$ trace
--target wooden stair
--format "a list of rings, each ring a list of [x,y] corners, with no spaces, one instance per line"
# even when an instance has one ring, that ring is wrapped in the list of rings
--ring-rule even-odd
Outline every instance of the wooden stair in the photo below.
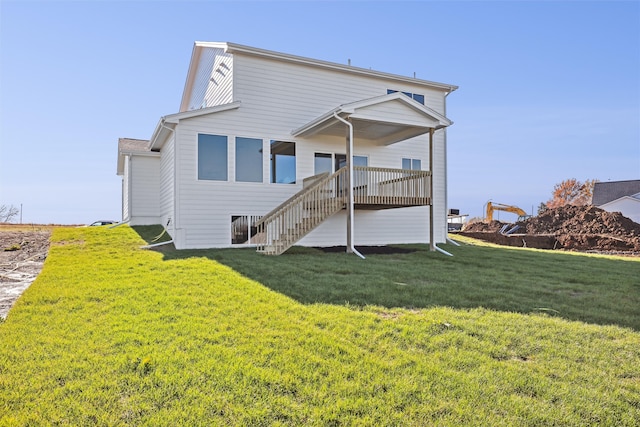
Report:
[[[305,182],[303,189],[269,213],[256,223],[261,242],[257,246],[257,252],[269,255],[278,255],[283,253],[332,215],[345,208],[347,192],[345,186],[348,170],[344,167],[330,175],[326,173],[308,178]]]

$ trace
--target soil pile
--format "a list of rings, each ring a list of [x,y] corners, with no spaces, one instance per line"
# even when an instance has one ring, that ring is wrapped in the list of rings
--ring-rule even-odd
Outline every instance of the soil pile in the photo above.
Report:
[[[500,233],[506,223],[495,221],[488,223],[476,223],[470,224],[463,230],[462,234],[501,244],[507,244],[513,246],[527,246],[532,247],[604,252],[623,252],[640,253],[640,225],[616,212],[608,212],[594,206],[567,206],[550,209],[539,215],[517,223],[519,227],[514,233],[507,236]]]

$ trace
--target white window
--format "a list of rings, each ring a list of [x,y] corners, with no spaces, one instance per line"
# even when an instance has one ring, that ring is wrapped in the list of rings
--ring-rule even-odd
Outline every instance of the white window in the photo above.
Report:
[[[346,166],[346,154],[315,153],[314,164],[314,174],[319,174],[325,172],[332,173],[345,166]],[[354,166],[368,166],[368,156],[353,155],[353,162]]]
[[[258,243],[257,228],[255,225],[263,216],[247,215],[235,215],[231,217],[231,244],[242,244],[249,245]]]
[[[317,175],[325,172],[332,173],[333,171],[333,165],[332,154],[324,153],[315,153],[314,162],[314,174]]]
[[[224,181],[228,180],[227,161],[227,137],[219,135],[198,134],[198,180],[217,180]]]
[[[425,99],[424,95],[420,94],[412,93],[403,91],[402,93],[410,98],[411,98],[423,105],[425,104]],[[399,91],[395,90],[388,89],[386,94],[395,93]]]
[[[235,149],[236,153],[236,182],[263,182],[262,152],[263,154],[262,139],[236,137],[235,141],[236,145]]]
[[[270,183],[296,184],[296,165],[295,142],[288,142],[272,140],[270,146],[271,155],[270,160]]]
[[[417,159],[403,158],[402,161],[402,169],[409,170],[421,170],[421,160]]]

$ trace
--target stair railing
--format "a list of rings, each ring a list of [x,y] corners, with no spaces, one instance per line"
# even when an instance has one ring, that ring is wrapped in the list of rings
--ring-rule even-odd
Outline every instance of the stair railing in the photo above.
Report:
[[[346,188],[347,168],[343,167],[331,175],[325,174],[317,175],[306,180],[304,188],[270,212],[255,224],[258,229],[258,234],[262,235],[261,242],[257,247],[258,252],[277,255],[282,253],[298,241],[330,216],[343,209],[346,202],[347,193]]]

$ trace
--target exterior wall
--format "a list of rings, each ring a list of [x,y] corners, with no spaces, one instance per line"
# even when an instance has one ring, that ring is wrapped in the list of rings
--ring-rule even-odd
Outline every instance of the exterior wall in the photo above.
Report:
[[[185,248],[198,248],[231,246],[231,215],[264,215],[302,188],[302,179],[314,174],[314,153],[345,154],[347,142],[342,138],[306,139],[285,138],[296,143],[296,184],[270,184],[269,179],[269,155],[263,155],[263,183],[235,182],[235,136],[263,139],[263,153],[269,153],[271,137],[245,133],[238,134],[234,127],[242,128],[242,123],[234,124],[232,117],[239,115],[240,111],[226,112],[181,122],[178,133],[180,142],[178,190],[179,198],[178,209],[179,227],[184,230],[184,240],[175,244]],[[428,219],[429,211],[427,207],[410,208],[376,211],[356,211],[356,244],[415,243],[428,241]],[[388,146],[378,146],[361,142],[355,144],[354,155],[367,156],[369,166],[402,168],[402,157],[418,158],[422,161],[423,169],[428,169],[428,135]],[[208,133],[228,136],[228,181],[206,181],[197,179],[197,143],[198,133]],[[345,216],[339,213],[305,238],[300,244],[312,246],[330,246],[345,243],[335,243],[345,240]],[[443,242],[445,238],[446,214],[444,203],[444,184],[436,179],[434,186],[434,200],[438,216],[435,223],[436,241]],[[436,147],[444,144],[439,134],[435,139]],[[436,160],[443,155],[444,149],[435,150]],[[444,171],[442,167],[436,169],[436,176],[443,176]]]
[[[205,97],[206,103],[206,107],[210,107],[230,103],[233,101],[233,59],[231,54],[221,54],[216,57],[213,65],[213,69]]]
[[[159,216],[160,205],[159,200],[159,180],[160,172],[159,157],[139,156],[134,156],[130,159],[131,183],[130,222],[131,225],[143,225],[158,224],[160,219]]]
[[[171,135],[171,138],[166,142],[162,148],[160,158],[159,187],[159,209],[160,219],[159,223],[166,227],[170,235],[174,235],[173,231],[175,222],[174,214],[175,210],[175,171],[175,137]]]
[[[130,217],[129,207],[130,201],[130,184],[131,180],[130,173],[130,156],[124,156],[124,171],[122,179],[122,221],[124,222],[129,221]]]
[[[281,138],[286,138],[291,131],[340,105],[386,94],[388,89],[425,95],[425,105],[445,116],[445,92],[418,84],[412,84],[379,78],[358,76],[347,73],[294,64],[285,64],[279,61],[234,54],[235,100],[242,101],[241,113],[247,116],[246,130],[263,136],[265,132],[275,134],[285,131]],[[401,157],[421,158],[423,171],[428,169],[428,134],[385,147],[378,151],[356,139],[354,150],[355,155],[371,152],[369,166],[401,168]],[[446,184],[444,130],[438,130],[434,136],[434,226],[436,242],[444,242],[446,238]],[[313,158],[298,156],[298,174],[304,177],[312,174],[313,166],[305,166],[305,162],[312,162]],[[344,138],[332,144],[339,153],[344,153]],[[312,141],[313,150],[319,151],[327,141]],[[381,216],[387,213],[378,212]]]
[[[637,223],[640,223],[640,199],[635,198],[631,197],[624,197],[599,206],[606,211],[611,212],[620,212],[624,216],[632,220]]]
[[[429,207],[411,207],[406,208],[375,211],[361,210],[356,210],[354,214],[354,244],[375,246],[389,244],[412,243],[429,243]],[[327,220],[296,244],[303,246],[346,246],[346,210],[343,210]]]
[[[198,62],[196,75],[189,99],[188,110],[192,110],[219,105],[232,102],[233,63],[231,55],[224,53],[223,49],[211,48],[203,48]]]
[[[235,110],[184,119],[175,127],[176,142],[163,146],[161,161],[162,166],[159,204],[163,225],[175,208],[175,229],[169,229],[178,249],[231,246],[231,215],[264,215],[302,188],[302,178],[313,175],[315,152],[345,154],[345,137],[291,138],[291,131],[342,104],[386,94],[388,89],[423,94],[427,106],[444,115],[444,92],[422,86],[371,77],[355,76],[347,73],[233,54],[233,101],[242,101],[241,107]],[[355,211],[355,244],[428,243],[428,206],[378,211]],[[428,170],[428,155],[429,135],[424,135],[389,146],[379,146],[355,139],[354,155],[367,156],[369,166],[401,168],[403,157],[422,160],[422,170]],[[207,181],[197,179],[197,142],[199,133],[228,136],[228,181]],[[263,181],[259,183],[235,182],[235,136],[263,139]],[[434,136],[434,182],[435,242],[444,242],[446,237],[446,199],[444,130],[439,130]],[[271,139],[296,142],[296,184],[270,184],[269,179],[269,153]],[[345,212],[340,212],[304,238],[299,244],[325,246],[344,245],[346,237]],[[175,188],[171,188],[170,177],[175,172]],[[176,161],[173,170],[169,159]]]
[[[261,115],[265,119],[255,124],[260,125],[266,124],[273,128],[289,132],[340,105],[386,94],[388,89],[423,94],[425,98],[425,105],[444,115],[444,92],[417,84],[413,85],[386,79],[353,75],[348,73],[295,64],[288,64],[278,61],[235,54],[233,59],[234,63],[234,101],[242,101],[243,108],[254,110],[256,115]]]

